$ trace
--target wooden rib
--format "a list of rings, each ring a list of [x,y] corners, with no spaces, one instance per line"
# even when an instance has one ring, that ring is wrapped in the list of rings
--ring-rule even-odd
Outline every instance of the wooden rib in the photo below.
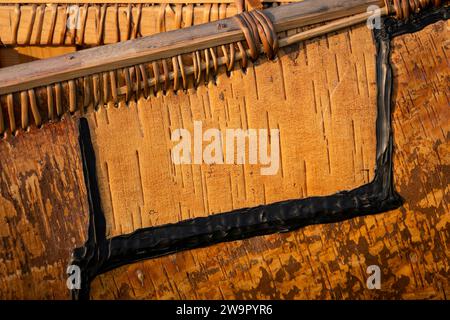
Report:
[[[116,76],[116,71],[110,71],[110,76],[111,92],[114,104],[115,103],[119,102],[118,101],[117,87]]]
[[[66,18],[67,16],[66,26],[67,26],[69,22],[67,21],[70,21],[69,27],[68,32],[69,30],[69,42],[71,45],[75,45],[77,36],[77,29],[78,29],[76,24],[78,23],[77,19],[79,18],[80,12],[80,8],[79,7],[75,10],[79,10],[74,14],[79,16],[74,19],[73,18],[73,12],[70,10],[73,10],[73,6],[69,6],[67,9]],[[73,19],[72,21],[70,20]]]
[[[135,97],[136,99],[140,96],[141,90],[141,82],[140,78],[141,78],[140,74],[140,70],[138,66],[134,66],[133,71],[134,71],[133,74],[135,78],[131,81],[135,81],[136,83],[135,93]]]
[[[194,8],[192,4],[188,4],[185,9],[186,14],[185,21],[184,20],[185,27],[189,27],[193,25]]]
[[[147,71],[145,67],[145,65],[141,64],[139,66],[141,72],[140,72],[142,76],[144,92],[144,96],[147,98],[149,94],[149,85]],[[116,90],[117,92],[117,87]]]
[[[0,103],[0,134],[1,136],[4,132],[6,128],[5,126],[3,113],[3,109]]]
[[[174,19],[175,23],[175,27],[176,29],[180,29],[182,26],[182,16],[183,6],[181,4],[177,4],[175,7],[175,17]]]
[[[71,112],[75,112],[76,110],[76,85],[74,80],[70,80],[68,81],[69,95],[69,111]]]
[[[48,113],[48,118],[51,120],[55,119],[54,107],[54,103],[53,92],[52,86],[48,85],[46,88],[47,99]]]
[[[9,126],[12,133],[14,133],[16,130],[16,124],[14,110],[14,101],[13,96],[12,94],[8,94],[7,97],[7,106],[9,118]]]
[[[104,34],[105,24],[105,19],[107,6],[108,5],[104,4],[99,9],[97,6],[98,14],[97,19],[98,17],[97,24],[97,37],[96,42],[97,40],[97,45],[103,43]]]
[[[101,103],[100,80],[99,75],[96,74],[92,76],[93,91],[94,101],[95,108],[96,107]]]
[[[132,84],[130,79],[130,75],[129,68],[125,68],[122,70],[122,74],[125,80],[126,85],[125,88],[125,98],[128,103],[132,93]]]
[[[22,129],[27,129],[29,123],[28,108],[28,98],[27,91],[23,91],[20,93],[21,113],[21,121]]]
[[[91,93],[90,82],[90,78],[88,77],[84,77],[83,80],[83,107],[86,108],[88,107],[91,102],[91,98],[92,94]]]
[[[126,27],[125,40],[129,40],[131,35],[132,13],[132,9],[131,4],[128,4],[126,11]]]
[[[226,16],[226,12],[227,8],[225,3],[220,3],[219,8],[219,19],[224,19]],[[276,4],[275,2],[274,5]]]
[[[32,113],[36,126],[40,126],[42,120],[40,115],[38,107],[36,101],[35,91],[33,89],[29,89],[31,90],[28,90],[28,97]]]
[[[66,34],[67,28],[67,22],[69,6],[65,6],[63,18],[62,22],[62,26],[59,39],[59,44],[62,45],[65,43]]]
[[[102,96],[104,100],[102,101],[105,103],[107,103],[109,98],[109,76],[107,72],[104,72],[102,75],[102,90],[103,88],[102,94],[103,92]]]
[[[40,5],[38,9],[39,11],[39,15],[38,22],[36,28],[36,37],[34,41],[35,46],[36,45],[39,45],[41,42],[42,31],[45,13],[45,5],[43,4],[41,5]]]
[[[131,38],[134,39],[138,37],[140,25],[141,18],[142,12],[142,4],[138,4],[137,7],[137,14],[136,21],[134,21],[134,25],[133,26]]]
[[[180,74],[178,64],[177,57],[172,57],[173,72],[174,76],[173,74],[174,79],[173,88],[175,91],[178,90],[179,86],[179,82]]]
[[[55,103],[58,117],[59,115],[60,117],[63,113],[62,100],[62,88],[60,83],[56,83],[54,87],[55,95]]]
[[[52,13],[51,18],[51,22],[48,36],[47,40],[47,44],[49,45],[53,43],[54,32],[56,24],[58,10],[56,9],[58,8],[57,4],[52,4],[51,7],[51,11]]]
[[[21,16],[21,12],[20,5],[18,4],[16,4],[14,8],[14,15],[12,31],[12,36],[13,36],[12,40],[12,44],[15,45],[17,44],[18,32],[20,21]]]
[[[121,40],[120,28],[119,19],[119,8],[118,4],[115,4],[113,8],[114,8],[114,26],[113,28],[115,32],[115,42],[120,42]]]
[[[78,33],[77,31],[77,44],[82,45],[84,42],[85,32],[87,20],[88,9],[88,5],[86,4],[79,10],[82,12],[80,16],[80,29]]]
[[[186,89],[187,87],[187,82],[185,70],[182,59],[181,55],[177,56],[178,63],[180,67],[180,71],[181,75],[183,89]]]
[[[157,19],[157,27],[160,33],[161,32],[165,32],[165,11],[167,4],[164,3],[160,6]]]
[[[29,20],[29,23],[26,37],[25,44],[30,44],[31,38],[33,32],[35,19],[36,15],[37,8],[36,4],[33,4],[31,7],[31,16]]]
[[[92,74],[126,67],[146,62],[153,61],[224,44],[244,40],[243,33],[235,20],[230,18],[206,24],[199,25],[189,28],[177,30],[125,42],[85,50],[52,58],[0,69],[0,94],[19,91],[60,81],[64,81]],[[273,22],[277,32],[300,27],[310,24],[331,20],[357,13],[366,12],[368,5],[376,4],[382,7],[385,2],[378,0],[305,0],[304,2],[291,4],[265,10],[265,12]]]

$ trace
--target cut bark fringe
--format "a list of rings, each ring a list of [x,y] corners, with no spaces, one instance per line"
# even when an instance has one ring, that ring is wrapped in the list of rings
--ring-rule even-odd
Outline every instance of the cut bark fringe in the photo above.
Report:
[[[149,55],[147,62],[100,72],[93,72],[86,70],[84,75],[72,79],[19,90],[3,90],[4,95],[0,97],[0,134],[11,133],[15,134],[19,129],[27,130],[32,123],[38,127],[45,122],[57,120],[66,112],[83,114],[91,104],[96,109],[109,104],[117,106],[120,101],[128,102],[132,99],[144,98],[171,90],[187,89],[190,85],[197,86],[203,81],[208,82],[213,80],[223,65],[228,72],[235,69],[237,61],[241,69],[247,68],[249,60],[255,61],[262,52],[270,59],[275,58],[279,48],[366,21],[374,12],[363,11],[355,15],[330,22],[324,25],[278,39],[277,21],[272,21],[273,11],[269,14],[264,10],[254,10],[249,12],[243,11],[232,18],[239,27],[244,42],[236,41],[198,50],[188,53],[181,52],[164,58],[155,60]],[[381,15],[392,14],[401,19],[408,19],[412,13],[416,13],[430,6],[442,6],[441,0],[396,0],[381,9]],[[139,33],[137,25],[130,22],[126,38],[137,37]],[[17,16],[12,28],[16,30],[20,16],[20,6],[16,5]],[[294,29],[306,24],[297,25],[289,21],[289,27],[283,30]],[[104,8],[100,12],[100,25],[104,24]],[[244,9],[243,3],[237,4],[238,12]],[[0,90],[2,90],[2,76],[0,72]],[[97,36],[101,44],[102,31]],[[181,14],[178,9],[178,20],[181,21]],[[161,23],[161,33],[165,29]],[[28,65],[32,68],[33,62]]]

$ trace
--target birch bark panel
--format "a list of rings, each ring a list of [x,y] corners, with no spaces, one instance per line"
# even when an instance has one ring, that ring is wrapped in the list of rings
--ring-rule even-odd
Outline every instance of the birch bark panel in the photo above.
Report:
[[[57,123],[49,124],[40,129],[32,129],[28,132],[19,134],[15,137],[0,140],[0,292],[0,299],[66,299],[70,297],[66,284],[66,271],[73,248],[83,245],[86,239],[88,223],[88,208],[78,141],[78,132],[76,121],[72,119],[67,119]]]
[[[96,158],[102,205],[106,218],[109,237],[131,232],[139,228],[159,225],[288,199],[332,194],[342,190],[349,190],[369,182],[374,173],[376,140],[375,133],[376,105],[375,64],[375,50],[370,31],[364,25],[339,33],[290,47],[279,54],[279,58],[272,62],[263,57],[244,72],[237,68],[228,75],[222,70],[205,85],[183,91],[162,93],[148,99],[140,98],[138,102],[120,103],[117,108],[112,105],[86,115],[89,121]],[[171,150],[177,143],[171,141],[171,132],[181,128],[189,130],[194,140],[194,121],[202,121],[203,132],[211,127],[221,130],[224,137],[227,128],[280,130],[280,165],[275,175],[261,175],[261,169],[268,166],[261,164],[248,164],[249,146],[245,145],[247,164],[191,164],[175,165],[171,159]]]
[[[448,22],[438,22],[413,35],[405,35],[394,39],[392,57],[395,79],[395,107],[393,118],[395,141],[394,171],[396,187],[406,202],[401,208],[382,214],[357,218],[339,223],[310,226],[294,232],[252,238],[179,253],[118,268],[100,276],[92,284],[91,298],[187,299],[372,299],[448,299],[450,292],[450,277],[449,154],[449,104],[448,89],[449,69]],[[381,270],[381,290],[369,290],[366,285],[367,269],[371,265],[378,265]]]

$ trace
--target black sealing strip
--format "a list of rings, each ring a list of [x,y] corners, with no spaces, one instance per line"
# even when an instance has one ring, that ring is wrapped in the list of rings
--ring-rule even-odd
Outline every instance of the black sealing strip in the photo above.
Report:
[[[402,204],[401,197],[394,191],[392,165],[393,140],[391,126],[392,94],[393,82],[390,58],[392,38],[404,34],[418,31],[435,22],[448,19],[449,11],[448,6],[423,12],[410,18],[406,23],[389,17],[383,19],[383,28],[374,31],[377,53],[377,109],[378,113],[376,123],[377,149],[375,177],[372,182],[350,191],[339,192],[335,195],[291,200],[218,214],[155,227],[139,229],[132,233],[106,239],[106,221],[102,211],[96,175],[96,163],[87,120],[82,117],[79,122],[79,141],[83,164],[84,177],[88,195],[90,217],[87,241],[83,247],[74,250],[71,264],[80,266],[81,272],[81,289],[72,289],[72,298],[77,299],[89,299],[90,283],[98,275],[123,265],[146,259],[153,258],[184,250],[203,247],[222,242],[243,239],[255,236],[294,230],[307,225],[337,222],[359,216],[374,214],[394,209]]]

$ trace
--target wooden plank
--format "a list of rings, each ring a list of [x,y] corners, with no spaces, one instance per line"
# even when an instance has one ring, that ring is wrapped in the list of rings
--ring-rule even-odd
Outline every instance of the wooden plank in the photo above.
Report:
[[[154,60],[165,58],[227,43],[244,40],[242,32],[234,19],[229,18],[215,22],[129,41],[80,51],[76,53],[53,58],[43,61],[38,61],[17,66],[13,69],[7,68],[0,69],[0,94],[19,91],[56,82],[67,80],[91,74],[120,68]],[[264,10],[274,23],[275,28],[278,32],[311,24],[363,12],[372,4],[382,5],[383,1],[373,0],[339,0],[327,1],[307,0],[300,3],[296,3]]]
[[[66,270],[73,248],[85,244],[88,224],[88,205],[79,150],[77,121],[68,117],[61,122],[49,124],[40,129],[35,128],[26,133],[20,133],[16,136],[0,140],[0,299],[69,299],[69,294],[66,284]]]
[[[255,238],[175,254],[122,267],[98,277],[91,285],[92,298],[99,299],[353,299],[448,299],[450,292],[450,235],[449,222],[450,177],[449,134],[450,130],[448,100],[449,52],[447,32],[449,22],[439,22],[415,34],[401,36],[393,41],[393,56],[396,90],[396,104],[393,117],[396,148],[394,166],[396,187],[405,200],[404,207],[380,215],[361,217],[339,223],[311,226],[298,231]],[[378,265],[381,270],[381,290],[368,290],[366,286],[368,265]]]

